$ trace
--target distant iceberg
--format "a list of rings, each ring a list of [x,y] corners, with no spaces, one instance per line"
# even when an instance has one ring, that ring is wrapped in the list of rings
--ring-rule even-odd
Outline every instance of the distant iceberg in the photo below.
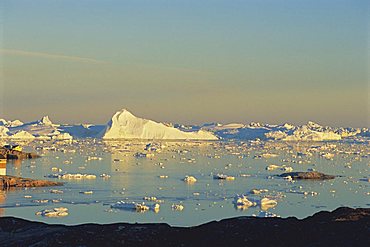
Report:
[[[163,139],[172,140],[216,140],[220,139],[227,140],[253,140],[257,139],[264,140],[297,141],[329,141],[340,140],[348,138],[354,138],[370,137],[370,132],[368,128],[338,128],[326,126],[310,121],[306,124],[297,126],[289,123],[278,125],[274,125],[255,122],[251,122],[250,124],[236,123],[223,124],[219,123],[211,123],[198,126],[194,125],[187,126],[179,124],[165,124],[142,118],[136,117],[126,109],[122,109],[114,114],[110,121],[105,125],[81,124],[74,125],[53,123],[47,115],[34,122],[24,123],[18,120],[8,121],[4,119],[0,119],[0,139],[7,139],[65,140],[71,140],[74,138],[92,138],[115,139],[154,139],[159,140]]]
[[[195,132],[188,132],[182,131],[173,127],[167,126],[162,123],[158,123],[151,120],[140,118],[135,116],[126,109],[122,109],[114,114],[112,118],[108,123],[106,127],[101,134],[103,139],[156,139],[179,140],[215,140],[219,139],[212,133],[207,131],[202,130]]]

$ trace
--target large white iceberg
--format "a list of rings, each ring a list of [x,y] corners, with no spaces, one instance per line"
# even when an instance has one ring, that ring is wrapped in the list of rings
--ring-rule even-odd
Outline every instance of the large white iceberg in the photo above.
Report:
[[[182,131],[173,127],[167,126],[162,123],[158,123],[153,121],[137,117],[125,109],[116,112],[112,118],[108,123],[106,127],[101,134],[103,139],[163,139],[182,140],[186,139],[199,140],[217,140],[218,138],[213,134],[207,131],[202,130],[195,132],[188,132]]]

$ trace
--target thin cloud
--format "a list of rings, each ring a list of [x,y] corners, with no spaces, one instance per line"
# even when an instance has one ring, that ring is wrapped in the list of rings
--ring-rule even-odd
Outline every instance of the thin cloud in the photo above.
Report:
[[[100,64],[107,63],[107,62],[90,58],[80,57],[76,56],[72,56],[57,54],[40,52],[36,52],[20,50],[10,49],[0,49],[0,53],[2,54],[9,55],[22,56],[31,57],[35,57],[51,59],[55,59],[73,61],[78,62],[89,63]]]

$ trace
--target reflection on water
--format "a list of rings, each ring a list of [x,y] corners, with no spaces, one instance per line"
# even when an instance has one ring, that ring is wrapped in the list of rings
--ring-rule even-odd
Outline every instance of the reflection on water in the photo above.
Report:
[[[0,175],[6,175],[6,160],[4,159],[0,159]]]
[[[6,175],[6,159],[0,159],[0,175]],[[0,205],[3,205],[5,203],[6,197],[6,193],[0,189]],[[4,213],[4,209],[2,208],[0,208],[0,215],[1,217]]]
[[[173,142],[125,141],[105,142],[96,140],[82,139],[71,143],[31,143],[27,148],[42,154],[42,158],[34,160],[12,161],[7,164],[7,174],[40,179],[52,173],[95,174],[97,179],[76,179],[64,180],[65,186],[58,188],[43,188],[21,189],[7,192],[5,202],[5,192],[0,205],[3,214],[52,223],[77,224],[88,222],[106,223],[117,222],[165,222],[174,225],[190,226],[214,220],[242,215],[260,215],[261,211],[267,211],[284,217],[291,216],[302,218],[321,210],[331,210],[340,206],[368,207],[369,185],[368,181],[370,148],[368,143],[349,143],[341,142],[319,143],[242,142]],[[291,182],[275,176],[284,172],[288,166],[295,171],[317,170],[328,174],[342,175],[333,180],[321,181],[301,181]],[[160,210],[157,214],[150,210],[144,213],[137,213],[131,210],[123,210],[111,209],[110,206],[118,201],[154,204],[154,201],[145,201],[143,197],[156,197],[160,202]],[[235,196],[245,194],[251,201],[258,202],[263,198],[275,199],[278,205],[261,205],[239,208],[233,204]],[[56,207],[67,207],[70,215],[63,218],[51,219],[33,215],[38,211]],[[217,173],[235,177],[234,181],[218,180],[213,178]],[[190,185],[182,181],[186,175],[193,176],[197,179],[196,183]],[[180,211],[173,210],[172,204],[184,205],[184,209]],[[274,163],[278,168],[270,171],[265,168]],[[51,189],[57,189],[64,193],[51,193]],[[250,193],[254,189],[260,193]],[[103,174],[111,175],[103,178]],[[93,193],[79,193],[90,191]]]
[[[0,205],[1,205],[5,204],[6,198],[6,193],[4,191],[0,190]],[[0,216],[3,216],[5,211],[5,210],[4,208],[0,208]]]

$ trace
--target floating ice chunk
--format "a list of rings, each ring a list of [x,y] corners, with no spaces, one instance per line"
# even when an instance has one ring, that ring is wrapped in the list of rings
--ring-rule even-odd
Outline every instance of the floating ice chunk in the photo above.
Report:
[[[158,213],[160,209],[160,204],[156,203],[157,204],[155,204],[150,208],[156,213]]]
[[[292,177],[290,176],[285,176],[287,177],[283,177],[283,179],[290,182],[294,181]]]
[[[268,166],[267,165],[266,170],[271,171],[275,170],[276,169],[280,168],[282,167],[274,164],[272,164]]]
[[[185,182],[189,184],[192,184],[196,182],[198,180],[194,177],[192,176],[188,176],[188,175],[182,180]]]
[[[218,175],[214,175],[214,179],[227,180],[231,180],[229,181],[234,180],[235,180],[235,177],[226,175],[224,174],[216,174]]]
[[[36,215],[39,215],[47,217],[64,217],[68,215],[68,208],[62,207],[58,207],[60,208],[56,208],[49,210],[51,209],[47,209],[37,212],[36,211]]]
[[[49,191],[51,192],[49,193],[57,194],[61,194],[65,193],[61,190],[53,189]]]
[[[109,175],[104,173],[100,175],[100,177],[106,179],[112,177]]]
[[[154,196],[149,197],[151,196],[148,196],[147,198],[147,196],[143,198],[143,200],[156,202],[159,203],[163,203],[163,200],[156,199],[158,198]]]
[[[51,170],[55,172],[62,172],[62,169],[61,169],[57,167],[52,167]]]
[[[257,205],[256,202],[251,202],[253,201],[248,200],[247,196],[243,195],[239,196],[240,195],[237,195],[234,200],[234,203],[236,207],[244,209],[244,208],[248,208],[249,207],[255,206]]]
[[[78,174],[50,174],[46,177],[52,178],[67,179],[96,179],[96,175],[88,174],[82,174],[76,173]]]
[[[154,154],[152,153],[136,153],[134,156],[137,158],[149,158],[154,157]]]
[[[323,156],[322,157],[329,160],[333,159],[335,155],[331,153],[325,153],[321,155]]]
[[[272,199],[266,198],[262,198],[260,202],[261,209],[265,211],[276,206],[277,205],[277,201]]]
[[[273,158],[278,157],[278,154],[268,153],[263,154],[260,156],[263,158],[267,158],[265,159],[269,158]]]
[[[160,208],[160,205],[157,203],[151,206],[145,205],[144,201],[143,203],[129,202],[120,201],[116,203],[112,205],[111,204],[111,208],[123,209],[128,210],[134,210],[138,212],[145,212],[151,209],[155,212],[158,212]]]
[[[258,195],[259,194],[268,192],[268,190],[266,189],[253,189],[249,192],[252,194],[254,194]]]
[[[280,216],[275,214],[271,212],[261,211],[257,217],[269,218],[270,217],[280,217]]]
[[[93,194],[93,191],[81,191],[78,193],[85,194]]]
[[[173,204],[171,208],[173,209],[171,210],[182,211],[184,208],[185,207],[181,204]]]
[[[50,201],[47,199],[41,199],[39,200],[34,200],[31,202],[38,203],[47,203]]]
[[[74,138],[68,133],[61,133],[59,134],[53,135],[52,138],[54,140],[71,140]]]
[[[292,172],[293,170],[293,168],[289,166],[286,166],[282,167],[282,170],[288,172]]]
[[[123,209],[134,210],[135,210],[139,212],[144,212],[150,209],[149,208],[149,207],[144,204],[145,203],[141,203],[129,202],[120,201],[110,206],[113,208]]]

